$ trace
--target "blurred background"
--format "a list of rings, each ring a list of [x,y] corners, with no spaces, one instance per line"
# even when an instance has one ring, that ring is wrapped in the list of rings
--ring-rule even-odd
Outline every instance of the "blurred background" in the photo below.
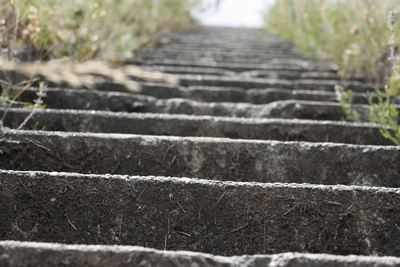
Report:
[[[294,42],[301,52],[328,59],[340,67],[343,78],[354,77],[367,77],[371,82],[383,84],[391,72],[400,77],[399,64],[400,31],[398,22],[399,0],[217,0],[38,0],[5,0],[0,7],[0,59],[12,61],[22,60],[25,52],[29,61],[65,58],[75,61],[84,61],[98,59],[109,61],[116,61],[132,58],[138,49],[157,44],[159,37],[170,32],[192,29],[199,23],[210,26],[253,27],[263,29],[267,33],[276,34],[288,41]],[[400,93],[400,89],[393,89],[393,94]]]
[[[263,13],[272,5],[275,0],[221,0],[219,6],[215,8],[207,10],[201,13],[198,12],[194,14],[203,25],[214,26],[244,27],[252,27],[261,28],[264,22],[263,19]]]

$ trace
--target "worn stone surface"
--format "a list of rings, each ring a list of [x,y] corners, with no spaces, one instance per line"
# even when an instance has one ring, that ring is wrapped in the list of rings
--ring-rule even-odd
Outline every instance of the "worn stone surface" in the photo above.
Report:
[[[45,267],[62,265],[91,267],[92,266],[100,267],[119,266],[157,266],[163,267],[174,266],[189,266],[193,267],[210,266],[241,267],[287,267],[293,266],[302,267],[314,266],[317,267],[344,267],[348,266],[365,267],[387,267],[398,266],[400,263],[400,259],[392,257],[339,256],[335,256],[323,254],[312,254],[288,253],[272,255],[254,256],[239,256],[231,257],[215,256],[207,254],[179,251],[174,252],[157,250],[139,247],[125,246],[101,246],[68,245],[49,243],[37,243],[6,241],[0,242],[0,265],[10,267],[24,267],[36,265]]]
[[[145,69],[155,71],[159,71],[164,73],[177,74],[189,74],[187,73],[198,75],[217,75],[232,76],[236,74],[233,72],[223,70],[215,68],[199,67],[189,68],[185,67],[163,66],[148,66],[150,67],[141,66]]]
[[[338,84],[338,80],[325,80],[303,79],[292,81],[284,79],[249,78],[241,77],[230,77],[206,75],[201,76],[191,75],[179,75],[181,86],[194,86],[198,85],[213,86],[236,87],[240,87],[244,89],[263,88],[273,88],[292,89],[311,90],[330,91],[334,91],[334,87]],[[369,91],[373,92],[373,86],[357,82],[352,82],[347,84],[347,88],[351,89],[357,92],[365,92]]]
[[[400,183],[399,164],[400,148],[392,146],[365,146],[325,143],[289,142],[250,140],[237,140],[218,138],[188,137],[174,137],[110,134],[12,131],[4,131],[0,145],[0,165],[4,169],[25,170],[60,171],[87,173],[102,173],[137,175],[151,175],[189,177],[208,179],[267,182],[289,182],[323,184],[350,184],[397,187]]]
[[[188,61],[192,61],[196,60],[202,62],[209,62],[240,63],[250,63],[259,64],[275,59],[288,59],[292,60],[296,59],[300,60],[304,60],[304,56],[296,54],[278,54],[271,51],[267,54],[263,54],[259,53],[257,57],[255,52],[250,53],[242,52],[241,55],[243,56],[234,56],[235,53],[224,53],[218,52],[214,53],[199,51],[192,51],[188,53],[184,51],[177,52],[173,51],[161,51],[160,49],[155,53],[152,51],[145,51],[141,52],[137,59],[144,60],[144,61],[151,60],[164,59],[164,58],[185,60]]]
[[[139,113],[120,113],[104,111],[60,110],[47,109],[36,112],[26,126],[27,129],[34,129],[52,131],[105,133],[118,133],[152,135],[221,137],[239,139],[250,139],[292,141],[323,142],[329,142],[368,145],[392,145],[391,141],[382,137],[379,132],[379,127],[368,123],[352,123],[329,121],[274,119],[258,119],[200,116]],[[13,128],[21,124],[29,114],[31,110],[9,109],[3,125]],[[0,116],[5,113],[0,108]]]
[[[141,82],[142,91],[139,93],[144,96],[151,96],[159,99],[178,98],[189,99],[201,102],[227,102],[240,103],[267,104],[275,101],[284,100],[297,100],[333,102],[337,103],[337,94],[334,92],[310,90],[272,89],[274,88],[264,89],[251,89],[245,90],[239,87],[225,87],[195,86],[183,87],[172,85]],[[86,99],[86,105],[93,106],[94,99],[99,98],[106,98],[101,101],[104,106],[103,110],[109,108],[106,101],[107,97],[119,98],[118,102],[122,105],[130,100],[134,103],[137,96],[127,92],[126,88],[116,83],[101,83],[97,85],[98,91],[91,91],[67,88],[48,88],[45,90],[47,95],[44,99],[48,102],[47,104],[51,106],[65,98],[66,102],[71,102],[72,93],[77,99],[78,103],[82,97]],[[353,102],[356,104],[369,104],[365,93],[353,93]],[[34,89],[27,89],[22,96],[22,101],[31,102],[38,97],[37,96]],[[400,97],[392,99],[395,104],[400,104]],[[69,103],[73,108],[73,103]],[[127,112],[130,109],[125,108]],[[82,105],[77,107],[82,108]]]
[[[242,103],[265,104],[280,100],[299,100],[320,101],[335,102],[337,98],[336,93],[318,91],[314,91],[275,89],[254,89],[244,90],[238,87],[234,88],[199,86],[193,86],[188,88],[168,85],[163,85],[151,83],[141,83],[142,87],[141,95],[145,95],[155,97],[159,99],[176,98],[180,98],[189,99],[201,102],[227,102]],[[134,103],[136,96],[126,92],[126,89],[118,88],[114,91],[114,84],[107,86],[102,86],[103,91],[93,91],[65,88],[47,88],[44,100],[51,106],[59,105],[60,99],[65,98],[67,102],[71,102],[71,94],[73,93],[77,99],[78,104],[81,97],[88,98],[93,102],[92,98],[105,98],[109,97],[120,98],[121,104],[130,100]],[[31,102],[37,97],[35,89],[28,89],[22,95],[22,101]],[[364,95],[359,95],[355,94],[355,103],[366,103],[366,99]],[[107,102],[103,100],[104,109],[108,108]],[[86,105],[93,106],[93,103],[86,101]]]
[[[190,179],[158,177],[99,176],[63,173],[25,172],[0,171],[0,205],[3,215],[0,220],[0,239],[5,240],[22,240],[76,244],[107,244],[136,245],[169,250],[187,250],[221,255],[272,254],[286,252],[304,252],[317,253],[400,256],[399,230],[396,226],[399,220],[400,194],[397,188],[386,188],[285,184],[238,183]]]
[[[97,92],[85,90],[63,90],[51,89],[46,91],[46,96],[44,102],[48,108],[65,109],[103,110],[145,113],[182,114],[232,117],[265,118],[300,119],[325,120],[341,120],[345,115],[340,104],[336,103],[298,100],[277,100],[269,104],[231,103],[212,102],[208,103],[179,98],[165,99],[160,99],[153,97],[141,95],[137,95],[115,92]],[[360,121],[368,121],[369,115],[369,111],[368,106],[362,105],[357,105],[356,110],[361,116]],[[30,91],[25,94],[25,101],[33,100],[36,96],[35,91]],[[256,92],[253,91],[247,95],[255,100],[260,96]],[[190,90],[193,96],[197,93],[193,90]],[[269,94],[277,95],[273,91]]]
[[[319,66],[313,66],[313,65],[303,61],[296,61],[287,59],[278,61],[279,60],[272,60],[269,62],[259,64],[249,63],[235,63],[213,62],[196,62],[192,61],[178,60],[165,59],[163,60],[148,60],[144,61],[134,60],[126,61],[125,64],[131,64],[151,66],[170,66],[193,67],[208,67],[221,69],[229,71],[242,72],[256,70],[267,70],[276,69],[274,70],[282,69],[280,70],[288,69],[303,70],[306,68],[309,70],[320,70]]]

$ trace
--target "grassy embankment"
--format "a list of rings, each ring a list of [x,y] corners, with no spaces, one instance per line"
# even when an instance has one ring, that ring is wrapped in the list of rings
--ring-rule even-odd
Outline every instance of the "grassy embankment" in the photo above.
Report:
[[[398,12],[400,8],[398,1],[392,0],[377,1],[373,0],[277,0],[265,16],[266,29],[270,32],[275,33],[290,41],[294,42],[303,52],[311,53],[330,60],[340,67],[339,75],[344,79],[348,79],[356,77],[363,77],[366,81],[376,84],[384,84],[386,88],[382,91],[376,90],[378,97],[378,103],[370,103],[370,121],[382,125],[381,133],[386,137],[392,140],[395,144],[400,145],[399,113],[391,101],[392,97],[397,97],[400,93],[398,51],[399,53],[400,36],[398,18]],[[351,109],[352,105],[351,100],[352,91],[342,90],[342,104],[349,119],[357,119],[357,115]]]

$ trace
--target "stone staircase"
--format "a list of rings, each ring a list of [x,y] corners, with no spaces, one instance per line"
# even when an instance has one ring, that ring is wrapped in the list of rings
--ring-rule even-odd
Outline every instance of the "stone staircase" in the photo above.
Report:
[[[34,114],[27,127],[42,129],[38,131],[1,130],[0,140],[0,241],[0,255],[0,266],[400,266],[400,149],[381,137],[377,126],[367,123],[368,112],[363,94],[373,87],[360,81],[349,81],[345,85],[355,91],[355,101],[363,122],[351,123],[340,121],[344,114],[336,98],[334,86],[341,83],[334,68],[319,59],[299,54],[293,45],[254,29],[226,28],[198,28],[187,32],[166,35],[156,47],[142,49],[131,62],[146,69],[174,74],[180,78],[180,85],[157,84],[141,81],[141,94],[131,94],[120,85],[110,82],[99,83],[96,90],[61,88],[46,88],[45,109]],[[10,127],[18,125],[28,116],[30,110],[20,109],[1,110],[0,115],[7,112],[3,125]],[[22,99],[28,101],[36,98],[35,87],[22,94]]]

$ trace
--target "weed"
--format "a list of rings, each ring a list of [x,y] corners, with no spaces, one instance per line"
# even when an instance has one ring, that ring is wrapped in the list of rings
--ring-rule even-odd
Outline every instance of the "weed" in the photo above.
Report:
[[[45,108],[42,102],[42,98],[44,95],[44,90],[45,86],[43,82],[39,83],[39,88],[37,93],[38,97],[33,105],[29,103],[22,102],[18,101],[18,99],[26,89],[30,87],[34,83],[38,80],[35,79],[28,79],[13,86],[9,85],[7,88],[3,89],[0,98],[0,107],[5,107],[2,118],[1,117],[0,123],[1,129],[3,126],[2,122],[3,122],[10,108],[15,106],[31,108],[32,110],[30,114],[26,117],[24,121],[21,125],[16,128],[19,129],[23,128],[36,111],[38,109]]]
[[[360,117],[360,115],[355,109],[353,101],[353,91],[351,90],[346,90],[343,86],[337,85],[335,87],[335,91],[339,102],[340,102],[345,115],[346,116],[341,119],[348,121],[359,121]]]
[[[44,89],[46,86],[44,82],[40,82],[39,85],[39,89],[37,93],[38,97],[34,102],[35,102],[31,111],[29,114],[19,126],[17,129],[18,130],[22,129],[31,118],[33,116],[37,109],[39,109],[43,102],[42,101],[43,96],[45,96]]]
[[[25,90],[30,87],[33,83],[37,81],[36,79],[28,79],[14,85],[10,85],[9,83],[3,83],[8,85],[3,89],[2,89],[0,97],[0,107],[5,107],[10,108],[15,105],[19,105],[20,106],[25,104],[27,104],[22,102],[18,102],[18,98],[22,95]]]
[[[377,89],[375,91],[378,99],[378,103],[373,103],[371,95],[369,98],[370,108],[370,121],[378,124],[382,126],[379,130],[382,136],[390,140],[395,144],[400,146],[400,135],[399,116],[399,112],[394,104],[390,100],[390,96],[384,94]]]

